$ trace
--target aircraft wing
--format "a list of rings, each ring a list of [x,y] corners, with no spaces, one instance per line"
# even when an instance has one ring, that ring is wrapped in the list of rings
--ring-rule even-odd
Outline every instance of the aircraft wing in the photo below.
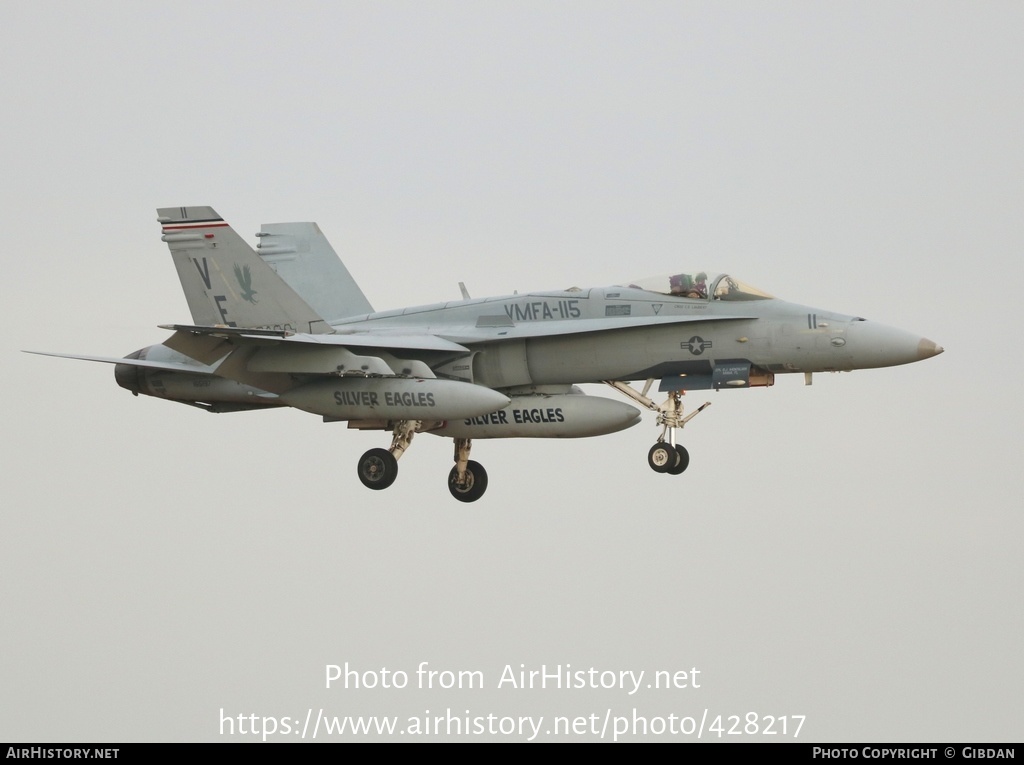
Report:
[[[273,381],[252,376],[266,373],[292,375],[328,375],[349,374],[379,376],[412,376],[431,379],[435,376],[428,361],[433,363],[470,354],[470,350],[462,345],[415,328],[366,332],[349,330],[334,334],[295,333],[289,330],[187,325],[160,325],[175,332],[162,345],[203,364],[217,364],[217,373],[232,379],[266,389]]]
[[[286,343],[349,347],[353,346],[399,350],[466,353],[469,349],[462,345],[434,334],[418,331],[414,328],[393,329],[387,328],[376,328],[372,331],[359,331],[343,327],[334,334],[320,334],[296,333],[285,330],[252,329],[220,326],[176,325],[158,325],[162,328],[202,336],[260,344],[281,342]]]

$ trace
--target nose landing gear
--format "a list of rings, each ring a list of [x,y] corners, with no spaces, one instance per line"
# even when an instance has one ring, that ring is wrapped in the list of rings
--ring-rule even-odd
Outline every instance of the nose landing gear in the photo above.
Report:
[[[648,379],[642,392],[638,392],[626,383],[615,381],[604,381],[610,386],[648,409],[657,413],[656,424],[662,427],[661,435],[648,452],[648,464],[654,472],[678,475],[685,471],[689,464],[689,453],[683,446],[675,443],[675,431],[682,428],[694,417],[712,403],[706,402],[685,417],[682,402],[683,390],[669,391],[667,399],[659,405],[646,395],[654,381]]]
[[[648,451],[648,465],[656,472],[677,475],[685,471],[689,463],[689,454],[683,445],[674,445],[664,441],[659,441]]]

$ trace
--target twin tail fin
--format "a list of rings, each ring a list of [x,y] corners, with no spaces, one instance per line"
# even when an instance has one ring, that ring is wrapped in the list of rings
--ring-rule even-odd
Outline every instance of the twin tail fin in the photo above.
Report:
[[[202,326],[220,326],[267,329],[290,332],[321,334],[333,331],[327,322],[290,286],[210,207],[172,207],[158,209],[158,221],[162,227],[162,238],[168,245],[195,324]]]

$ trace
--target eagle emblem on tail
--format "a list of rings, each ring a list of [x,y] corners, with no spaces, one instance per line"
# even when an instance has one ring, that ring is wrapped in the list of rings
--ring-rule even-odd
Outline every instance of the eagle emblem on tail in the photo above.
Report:
[[[247,264],[241,267],[237,264],[234,264],[234,272],[242,291],[241,298],[253,304],[257,303],[255,296],[258,293],[252,289],[252,277],[250,268]]]

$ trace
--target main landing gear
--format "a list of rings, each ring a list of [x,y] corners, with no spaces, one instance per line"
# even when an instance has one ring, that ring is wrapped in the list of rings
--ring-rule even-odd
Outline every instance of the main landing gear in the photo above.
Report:
[[[361,481],[367,488],[378,490],[384,489],[392,485],[397,477],[398,465],[397,458],[390,451],[380,448],[374,448],[364,453],[358,462],[358,474]]]
[[[487,474],[482,465],[477,462],[468,459],[471,448],[471,439],[457,438],[454,441],[454,455],[455,465],[449,474],[448,485],[450,492],[455,499],[464,502],[473,502],[480,498],[486,490],[488,482]]]
[[[684,427],[686,423],[710,405],[710,401],[705,403],[689,414],[684,416],[683,411],[682,398],[684,390],[670,391],[666,400],[660,406],[647,396],[653,381],[648,379],[642,392],[638,392],[626,383],[614,381],[604,381],[610,386],[647,408],[657,413],[656,424],[662,426],[661,435],[648,452],[648,464],[655,472],[676,475],[683,473],[689,465],[689,455],[684,446],[675,443],[675,431]]]
[[[402,420],[395,425],[392,442],[390,449],[375,448],[366,452],[361,456],[357,465],[357,475],[365,487],[375,490],[382,490],[392,485],[397,477],[398,469],[398,460],[409,447],[420,422],[416,420]]]
[[[422,422],[414,420],[397,422],[394,430],[392,444],[389,449],[375,448],[364,453],[357,463],[357,473],[360,480],[368,489],[381,490],[392,485],[397,477],[399,459],[409,447],[414,436]],[[469,459],[471,448],[471,439],[455,438],[454,443],[454,466],[448,475],[448,487],[453,497],[462,502],[474,502],[484,494],[488,483],[487,473],[479,463]]]

